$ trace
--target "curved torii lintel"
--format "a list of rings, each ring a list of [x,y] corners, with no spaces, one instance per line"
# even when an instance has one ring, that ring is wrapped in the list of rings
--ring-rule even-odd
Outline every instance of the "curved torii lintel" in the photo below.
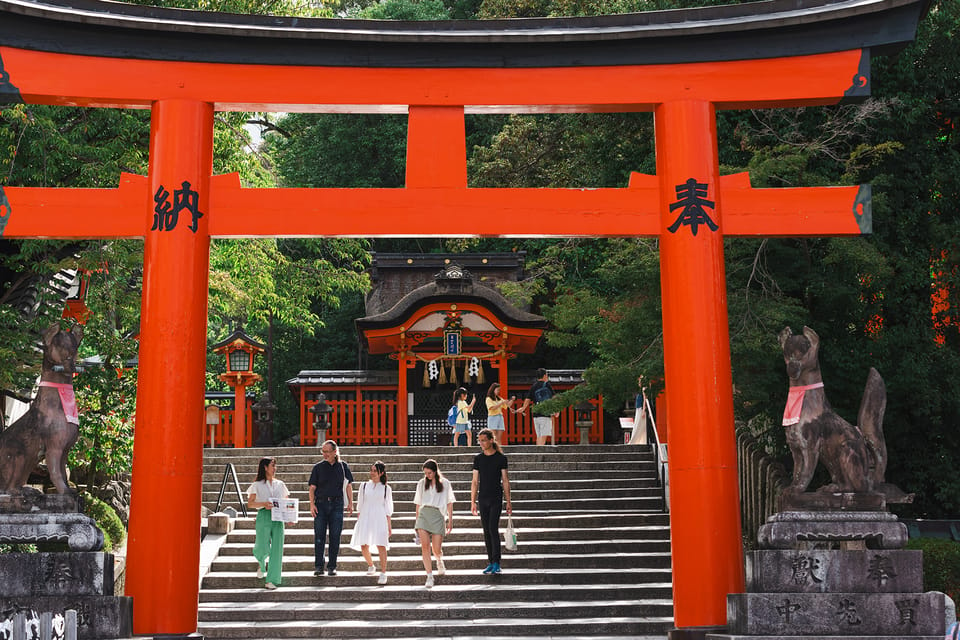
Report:
[[[643,87],[672,76],[670,84],[657,83],[660,97],[687,96],[709,76],[719,76],[708,99],[717,104],[771,102],[790,105],[798,73],[810,74],[805,103],[869,94],[867,51],[889,52],[910,41],[929,0],[774,0],[717,7],[582,18],[404,22],[248,16],[147,7],[95,0],[0,0],[0,100],[140,108],[157,99],[182,98],[212,102],[218,110],[404,111],[409,104],[457,104],[469,111],[624,111],[649,109],[657,100]],[[807,62],[800,69],[784,68],[782,60],[854,51],[862,60],[852,69],[843,68],[843,86],[813,87],[824,71]],[[761,87],[738,97],[722,88]],[[737,72],[723,73],[723,63],[738,62]],[[693,65],[677,74],[676,64]],[[774,62],[743,66],[743,61]],[[631,68],[646,67],[641,77]],[[530,86],[531,76],[544,79]]]

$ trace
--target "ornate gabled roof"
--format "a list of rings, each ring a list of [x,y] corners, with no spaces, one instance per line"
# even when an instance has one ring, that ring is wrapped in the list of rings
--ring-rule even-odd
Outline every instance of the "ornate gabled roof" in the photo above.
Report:
[[[244,332],[241,328],[237,328],[225,339],[215,344],[211,345],[210,350],[215,352],[228,346],[238,341],[252,347],[256,350],[265,351],[266,345],[257,341]]]
[[[411,318],[416,310],[428,304],[437,303],[473,303],[488,308],[502,323],[516,327],[545,329],[548,325],[547,320],[542,316],[522,311],[509,302],[503,295],[491,287],[474,282],[472,275],[456,263],[451,263],[434,276],[435,282],[421,286],[400,299],[393,307],[382,313],[355,320],[358,331],[362,334],[364,330],[401,326]]]

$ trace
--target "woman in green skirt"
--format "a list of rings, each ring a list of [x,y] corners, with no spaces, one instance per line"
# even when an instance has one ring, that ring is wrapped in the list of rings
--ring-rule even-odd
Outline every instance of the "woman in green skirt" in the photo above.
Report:
[[[445,534],[453,530],[453,504],[456,500],[450,483],[442,475],[435,460],[429,458],[423,465],[424,476],[417,484],[414,500],[416,507],[416,515],[415,528],[421,545],[423,565],[427,576],[425,585],[428,589],[434,586],[434,579],[432,572],[431,546],[434,555],[437,559],[437,574],[443,576],[446,571],[443,559],[442,541]]]
[[[258,563],[257,578],[265,578],[265,588],[273,590],[281,583],[281,579],[284,533],[284,522],[272,520],[272,509],[275,505],[275,501],[289,497],[289,492],[284,482],[276,479],[276,459],[271,457],[264,457],[259,462],[256,480],[248,489],[248,508],[258,509],[255,525],[256,535],[252,552]]]

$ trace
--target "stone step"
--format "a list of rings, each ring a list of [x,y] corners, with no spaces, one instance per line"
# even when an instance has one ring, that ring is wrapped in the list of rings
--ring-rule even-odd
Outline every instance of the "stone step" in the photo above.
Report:
[[[560,551],[569,551],[571,544],[585,544],[596,550],[607,549],[603,545],[609,545],[618,550],[624,546],[635,545],[637,549],[667,551],[670,547],[670,538],[660,534],[653,535],[642,532],[624,532],[623,537],[612,531],[609,538],[599,539],[589,531],[561,531],[549,534],[521,529],[517,535],[525,550],[541,549],[547,546],[558,546]],[[460,549],[483,549],[483,533],[478,529],[464,531],[455,527],[454,532],[444,538],[443,548],[455,552]],[[255,534],[252,528],[237,532],[233,532],[220,550],[220,555],[236,555],[249,552],[253,545]],[[413,531],[396,530],[390,541],[390,554],[419,553],[420,545],[413,542]],[[290,553],[300,549],[313,548],[313,530],[298,530],[294,533],[288,530],[284,538],[284,552]],[[345,551],[354,551],[349,547],[353,529],[344,532],[340,539],[341,548]]]
[[[636,457],[620,461],[613,461],[598,457],[594,459],[573,458],[566,460],[559,458],[533,458],[522,460],[510,455],[510,469],[528,472],[543,473],[567,470],[572,471],[586,471],[606,474],[610,477],[610,470],[619,469],[621,473],[634,474],[640,471],[656,470],[656,463],[652,457]],[[232,464],[238,475],[245,474],[253,475],[257,473],[258,458],[243,458],[225,459],[206,463],[204,472],[221,476],[228,463]],[[320,456],[309,459],[299,460],[277,457],[277,477],[294,474],[308,475],[315,464],[320,460]],[[386,465],[388,475],[395,473],[423,473],[423,458],[412,460],[403,460],[383,457],[380,461]],[[443,476],[459,472],[470,471],[473,467],[473,456],[471,455],[445,461],[436,461]],[[371,458],[367,460],[352,459],[344,460],[350,467],[351,472],[367,476],[371,465],[380,458]]]
[[[310,620],[288,620],[282,623],[260,622],[203,622],[202,633],[207,638],[228,638],[237,640],[251,638],[391,638],[399,637],[414,638],[475,638],[480,635],[493,634],[511,637],[537,635],[576,637],[583,638],[614,634],[636,637],[650,635],[663,637],[672,625],[672,617],[666,616],[634,617],[607,617],[567,619],[547,617],[515,619],[499,617],[474,617],[467,619],[394,620],[380,619],[376,625],[365,621],[342,620],[326,622],[322,625]],[[501,613],[502,607],[491,613]]]
[[[301,502],[300,522],[286,526],[282,584],[275,590],[264,589],[252,555],[254,514],[236,519],[232,533],[218,538],[219,550],[201,584],[198,631],[208,638],[254,639],[307,638],[385,638],[519,640],[662,638],[673,625],[669,515],[662,512],[663,500],[650,447],[604,446],[508,446],[514,526],[518,529],[520,548],[515,552],[503,551],[502,575],[482,575],[487,562],[479,520],[469,509],[471,465],[478,448],[422,447],[343,447],[340,452],[350,464],[358,483],[366,478],[370,463],[379,458],[386,463],[394,498],[393,533],[388,563],[388,585],[378,585],[358,550],[348,547],[357,516],[345,514],[337,576],[313,576],[313,522],[308,513],[306,481],[320,451],[310,448],[205,452],[204,503],[211,507],[219,495],[226,461],[234,462],[244,491],[254,477],[257,459],[266,451],[278,458],[279,476]],[[460,500],[454,505],[454,530],[444,539],[445,576],[435,574],[435,587],[427,590],[419,545],[413,543],[414,485],[422,476],[423,460],[435,458]],[[223,504],[237,508],[236,495],[231,503],[228,489]],[[507,526],[503,513],[501,531]]]
[[[481,572],[486,563],[485,557],[476,556],[470,570],[449,570],[445,576],[436,576],[439,584],[470,590],[485,585],[501,590],[506,599],[513,587],[525,585],[546,586],[551,589],[561,586],[588,585],[614,585],[635,586],[650,583],[669,586],[671,578],[670,565],[653,567],[622,567],[544,568],[516,567],[511,558],[504,557],[504,573],[496,576],[484,576]],[[371,588],[373,578],[365,574],[365,569],[340,572],[335,576],[314,577],[312,563],[307,570],[292,571],[285,561],[281,588],[276,591],[282,594],[294,590],[340,589],[340,597],[350,594],[354,588]],[[240,572],[215,571],[202,578],[203,589],[243,589],[266,596],[270,593],[263,589],[263,579],[256,578],[255,572],[248,569]],[[392,586],[422,586],[425,576],[422,565],[411,564],[412,568],[399,570],[391,562],[388,566],[388,584]]]
[[[408,602],[379,602],[376,607],[358,607],[350,602],[320,600],[290,604],[283,602],[261,602],[255,607],[247,606],[239,608],[228,604],[206,605],[199,609],[199,620],[204,622],[285,621],[292,619],[300,621],[338,621],[349,618],[355,621],[382,621],[459,620],[489,616],[491,609],[502,609],[503,602],[430,601],[422,603]],[[566,619],[586,617],[666,617],[672,613],[672,601],[662,600],[638,602],[629,600],[617,599],[608,601],[578,601],[556,600],[551,602],[550,613],[551,618]],[[511,618],[516,621],[542,617],[544,612],[541,602],[512,601],[510,609]]]
[[[658,496],[635,496],[628,498],[587,498],[583,499],[573,498],[563,499],[525,500],[514,505],[515,511],[522,516],[527,510],[545,511],[570,510],[583,512],[590,511],[604,511],[610,513],[621,511],[661,512],[662,508],[662,498]],[[412,502],[394,500],[395,512],[412,514],[415,510]],[[458,501],[462,506],[460,512],[466,515],[469,511],[469,493],[461,493]],[[220,507],[231,506],[240,509],[235,497],[232,501],[224,499]],[[301,500],[301,519],[308,516],[308,506],[305,500]],[[217,500],[211,499],[204,502],[212,509],[215,505]],[[458,509],[455,502],[455,514]]]
[[[443,581],[430,590],[409,588],[411,584],[422,585],[424,579],[422,569],[419,573],[388,571],[388,584],[383,586],[375,584],[377,576],[364,575],[365,581],[358,585],[345,585],[338,582],[337,586],[290,585],[286,576],[280,588],[271,592],[260,588],[207,588],[200,592],[201,608],[208,603],[231,603],[258,602],[310,602],[320,600],[329,601],[368,602],[396,601],[409,602],[463,601],[467,599],[473,602],[495,601],[502,603],[507,596],[512,600],[615,600],[620,599],[637,601],[670,599],[673,595],[669,572],[659,571],[664,582],[654,582],[657,570],[651,570],[639,575],[646,581],[641,584],[620,583],[600,584],[578,583],[571,589],[569,585],[519,584],[513,581],[507,586],[500,580],[483,576],[483,583],[468,584],[459,582],[451,583],[444,576]]]
[[[518,503],[515,507],[512,515],[515,525],[522,522],[526,528],[555,527],[560,526],[566,528],[608,528],[612,526],[652,526],[669,527],[669,515],[660,511],[637,510],[633,511],[619,511],[613,513],[579,509],[559,509],[547,510],[526,508],[525,503]],[[468,505],[462,503],[462,508],[458,508],[455,502],[454,516],[456,525],[460,518],[464,518],[465,527],[471,523],[475,526],[478,521],[477,517],[469,513]],[[239,529],[246,523],[252,529],[255,519],[252,509],[247,511],[251,514],[245,517],[241,515],[235,520]],[[305,528],[312,527],[312,520],[303,510],[300,521],[291,526]],[[413,512],[394,515],[391,519],[412,523],[414,519]],[[356,517],[345,514],[345,522]],[[502,524],[506,521],[507,516],[504,512],[501,519]]]
[[[517,482],[511,479],[511,497],[517,500],[545,498],[562,498],[574,495],[580,495],[584,497],[613,497],[628,495],[660,495],[661,489],[654,481],[634,480],[626,480],[585,483],[570,486],[552,479],[542,481]],[[390,487],[395,501],[412,501],[419,477],[409,481],[398,481],[391,478]],[[295,482],[284,481],[293,497],[305,498],[310,488],[305,477],[304,480]],[[450,479],[454,491],[458,496],[463,495],[469,496],[471,485],[470,478],[466,477],[462,480]],[[203,499],[216,499],[221,487],[221,482],[210,482],[203,485]],[[354,495],[364,481],[353,482]],[[250,484],[241,483],[241,492],[243,496]],[[236,492],[232,482],[228,482],[226,491]]]
[[[602,569],[615,569],[626,565],[632,567],[662,568],[670,566],[670,551],[654,552],[638,552],[626,550],[615,554],[591,553],[579,553],[574,556],[564,553],[543,553],[531,554],[516,552],[505,553],[502,565],[513,568],[548,569],[546,568],[577,570],[585,568]],[[455,555],[444,552],[445,562],[449,569],[474,567],[482,569],[487,564],[485,552],[478,548],[476,553]],[[235,558],[217,558],[211,565],[212,570],[218,572],[254,572],[256,566],[251,554],[250,560]],[[312,551],[307,555],[284,555],[283,564],[284,572],[312,571],[314,567],[314,557]],[[343,553],[338,559],[338,572],[363,573],[366,569],[366,563],[357,551],[354,555]],[[415,570],[422,566],[420,556],[411,555],[389,557],[388,566],[400,570]]]
[[[631,540],[611,539],[590,541],[589,548],[592,554],[649,553],[670,553],[670,540]],[[532,536],[530,540],[520,539],[525,554],[561,554],[569,551],[571,542],[556,542],[544,541]],[[485,552],[482,536],[478,530],[478,536],[460,541],[445,541],[443,546],[444,554],[453,558],[464,554]],[[248,542],[230,543],[221,548],[219,559],[224,560],[249,556],[253,563],[251,552],[253,541],[252,535]],[[291,543],[285,539],[284,548],[284,558],[313,554],[313,544],[312,537],[297,543]],[[421,547],[410,542],[392,543],[387,556],[392,559],[408,556],[420,557]],[[342,559],[362,558],[359,551],[347,546],[342,546],[340,553]]]
[[[558,445],[508,444],[502,448],[505,454],[519,458],[534,457],[571,457],[584,458],[599,457],[609,460],[628,459],[652,455],[652,445],[634,445],[596,444],[584,445],[563,443]],[[474,455],[481,450],[475,444],[470,447],[461,447],[430,445],[401,446],[385,445],[344,445],[339,448],[340,457],[349,460],[360,457],[368,457],[372,460],[389,458],[412,459],[424,460],[430,458],[440,461]],[[257,460],[262,457],[299,457],[321,459],[320,448],[315,446],[298,446],[294,447],[254,447],[239,449],[229,447],[203,448],[205,463],[223,459],[231,460],[236,458]]]
[[[520,469],[510,469],[511,488],[516,490],[545,489],[544,485],[551,489],[589,489],[597,487],[621,488],[641,486],[659,486],[655,471],[641,471],[625,474],[610,471],[597,475],[568,477],[554,470],[534,472]],[[402,472],[390,471],[388,476],[391,487],[396,490],[406,484],[414,486],[424,476],[420,470]],[[302,473],[283,473],[278,475],[292,491],[295,486],[306,490],[311,469],[307,469]],[[450,473],[445,473],[445,477],[455,483],[455,488],[461,486],[469,488],[473,470],[467,469]],[[204,474],[203,487],[205,491],[218,491],[223,481],[223,471]],[[247,474],[238,473],[238,480],[243,490],[255,480],[255,468]],[[354,472],[355,484],[368,480],[368,473]],[[227,486],[232,488],[232,477],[228,475]]]

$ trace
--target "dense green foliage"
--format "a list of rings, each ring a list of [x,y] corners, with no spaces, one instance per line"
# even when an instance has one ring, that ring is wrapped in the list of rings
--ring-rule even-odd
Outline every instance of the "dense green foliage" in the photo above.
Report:
[[[107,503],[89,494],[83,494],[84,513],[93,519],[99,529],[104,533],[104,551],[110,553],[122,544],[126,536],[126,531],[118,515]]]
[[[937,538],[920,538],[908,540],[907,549],[921,550],[923,554],[923,586],[925,591],[938,591],[946,594],[956,603],[960,597],[960,543],[953,540]]]

